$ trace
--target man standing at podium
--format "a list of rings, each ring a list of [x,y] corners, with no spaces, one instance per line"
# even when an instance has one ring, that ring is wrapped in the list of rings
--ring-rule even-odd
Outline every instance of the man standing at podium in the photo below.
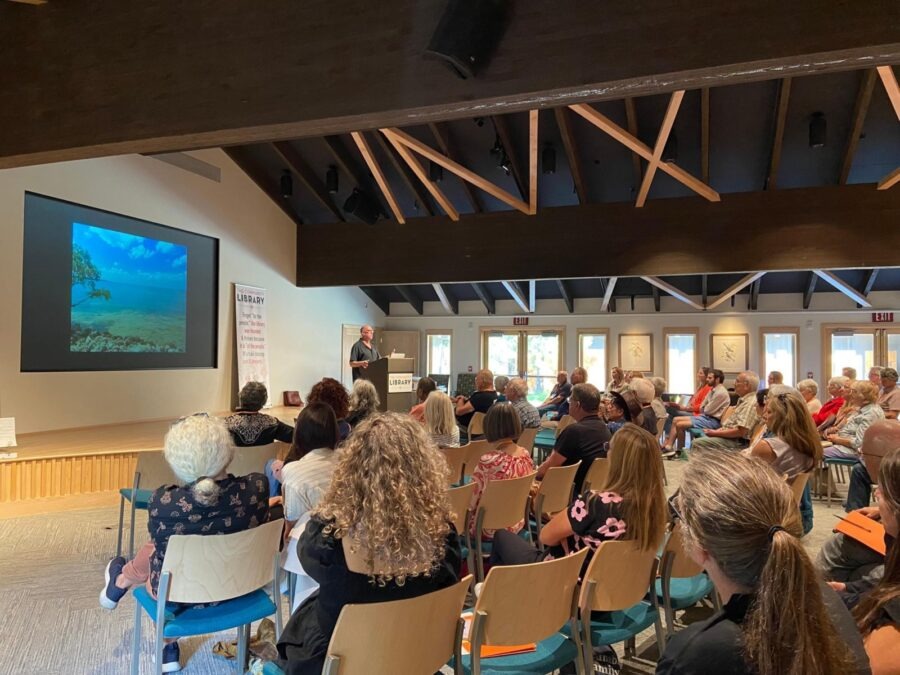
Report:
[[[374,329],[368,325],[364,325],[360,330],[360,339],[353,345],[351,349],[349,365],[352,367],[352,380],[355,381],[362,375],[362,371],[367,368],[370,362],[377,360],[381,357],[377,349],[372,343],[374,333]]]

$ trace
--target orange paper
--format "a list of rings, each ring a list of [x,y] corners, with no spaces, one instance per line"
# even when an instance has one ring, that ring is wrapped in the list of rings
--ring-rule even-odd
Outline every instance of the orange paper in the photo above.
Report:
[[[519,645],[487,646],[482,646],[481,651],[481,659],[487,658],[513,655],[532,652],[536,651],[536,643]],[[471,631],[472,623],[472,616],[471,612],[466,612],[461,615],[465,622],[464,632],[464,636],[468,638]],[[462,639],[462,649],[464,654],[471,654],[471,645],[468,639]]]
[[[880,523],[854,511],[841,516],[835,530],[859,542],[876,552],[885,555],[886,549],[884,538],[884,526]]]

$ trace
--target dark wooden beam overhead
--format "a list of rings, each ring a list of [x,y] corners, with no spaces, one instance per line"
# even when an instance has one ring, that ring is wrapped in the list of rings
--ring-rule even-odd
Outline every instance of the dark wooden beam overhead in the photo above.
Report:
[[[803,310],[809,309],[813,295],[814,294],[818,277],[814,272],[810,272],[803,298]]]
[[[431,132],[438,146],[443,153],[452,160],[458,163],[462,163],[461,157],[456,150],[451,138],[449,129],[447,123],[435,122],[428,125]],[[483,211],[483,206],[479,195],[469,182],[462,180],[460,182],[463,187],[465,194],[473,209],[477,213]]]
[[[654,304],[654,308],[656,312],[659,312],[661,308],[661,303],[660,292],[659,288],[655,286],[651,286],[653,300]]]
[[[323,182],[306,162],[295,148],[287,142],[275,142],[272,146],[281,159],[286,163],[291,171],[299,177],[301,181],[314,197],[339,221],[345,221],[346,219],[341,211],[334,203]]]
[[[701,179],[708,185],[710,181],[709,163],[710,149],[710,90],[707,86],[701,89]]]
[[[379,287],[361,286],[360,289],[373,303],[387,315],[390,315],[390,302],[384,294],[383,290]]]
[[[761,283],[761,279],[758,279],[752,283],[750,288],[748,300],[748,309],[754,311],[758,310],[758,301]]]
[[[639,128],[635,103],[633,98],[629,97],[624,99],[626,115],[627,129],[630,134],[637,138],[639,135]],[[633,177],[634,183],[634,193],[636,194],[642,182],[643,176],[641,158],[636,152],[632,152]]]
[[[395,287],[405,301],[413,307],[417,314],[422,315],[424,308],[424,301],[418,296],[408,287],[400,285]]]
[[[867,298],[873,287],[879,272],[879,268],[874,268],[867,271],[861,294]],[[858,302],[856,307],[863,307]]]
[[[567,281],[559,279],[557,279],[556,283],[563,300],[565,301],[567,309],[569,313],[574,313],[574,299],[571,290]]]
[[[791,77],[781,79],[776,99],[774,123],[768,171],[764,186],[765,190],[775,189],[782,151],[784,133],[789,103],[791,84]]]
[[[473,283],[472,288],[487,310],[488,314],[495,314],[495,300],[484,285],[480,283]]]
[[[446,217],[422,218],[416,227],[401,226],[392,221],[379,224],[377,237],[359,238],[358,226],[348,224],[302,225],[298,238],[298,285],[305,286],[463,282],[490,277],[502,279],[546,279],[765,271],[885,267],[896,266],[896,250],[900,249],[900,191],[878,191],[870,184],[731,194],[719,204],[692,197],[653,200],[640,210],[627,203],[610,203],[541,209],[534,217],[515,211],[478,214],[453,223]],[[555,250],[604,250],[604,256],[547,256],[546,232],[553,232]],[[633,232],[642,232],[642,246],[634,247]],[[454,250],[454,256],[434,256],[434,251]],[[854,246],[845,245],[849,232],[853,232]]]
[[[411,171],[408,164],[400,158],[395,149],[386,139],[381,133],[375,132],[373,135],[381,148],[383,153],[387,155],[392,165],[410,191],[415,201],[430,215],[434,216],[437,212],[432,205],[428,194],[419,180]]]
[[[353,180],[357,188],[364,191],[379,203],[384,214],[390,214],[391,212],[388,206],[383,200],[383,196],[380,189],[376,186],[373,179],[360,162],[357,155],[350,152],[344,144],[341,138],[337,136],[325,136],[324,140],[338,167]]]
[[[854,156],[863,130],[866,117],[877,77],[877,69],[871,68],[862,72],[858,91],[842,162],[839,184],[846,184],[851,170]]]
[[[572,126],[571,113],[568,108],[556,108],[554,112],[561,136],[573,180],[574,188],[578,198],[579,204],[585,204],[589,202],[582,173],[580,157]]]
[[[511,173],[519,193],[522,200],[528,201],[529,197],[529,185],[526,175],[521,166],[519,160],[520,155],[516,146],[510,125],[506,117],[500,115],[496,115],[491,118],[500,141],[505,151],[510,164]]]
[[[387,0],[363,4],[349,0],[274,1],[262,13],[254,3],[199,0],[179,4],[176,21],[167,2],[122,3],[118,0],[94,0],[89,9],[103,21],[85,21],[85,2],[51,2],[42,8],[40,20],[10,3],[0,3],[4,52],[16,55],[16,67],[6,71],[0,94],[0,168],[115,154],[159,152],[300,138],[441,120],[512,113],[531,109],[770,79],[788,71],[794,76],[900,62],[897,0],[830,3],[825,12],[820,0],[741,0],[731,3],[689,0],[637,0],[600,13],[592,3],[566,1],[549,14],[543,3],[520,3],[489,67],[475,79],[462,80],[422,54],[447,4],[442,0]],[[79,36],[79,50],[60,36]]]
[[[432,285],[442,305],[449,314],[457,315],[459,311],[459,300],[450,292],[449,288],[441,284],[436,283]]]
[[[701,274],[701,303],[705,308],[708,303],[708,274]]]
[[[254,162],[245,147],[224,148],[226,154],[282,211],[298,225],[302,225],[302,220],[296,213],[288,200],[281,195],[279,190],[265,171]]]

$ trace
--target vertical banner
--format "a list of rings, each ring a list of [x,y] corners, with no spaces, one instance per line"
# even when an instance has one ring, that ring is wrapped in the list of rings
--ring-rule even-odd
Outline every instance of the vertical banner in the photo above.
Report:
[[[267,335],[266,290],[262,288],[235,284],[235,303],[236,343],[238,374],[238,392],[247,382],[256,381],[263,383],[269,390],[269,375]],[[271,403],[272,397],[270,392],[268,407]]]

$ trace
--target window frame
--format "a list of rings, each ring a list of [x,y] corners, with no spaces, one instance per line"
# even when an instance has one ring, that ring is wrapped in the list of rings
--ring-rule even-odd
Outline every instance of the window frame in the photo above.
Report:
[[[559,333],[560,345],[557,373],[565,368],[566,335],[565,326],[480,326],[480,350],[479,369],[486,369],[488,344],[488,337],[491,333],[498,332],[509,334],[515,333],[519,335],[519,351],[516,377],[523,377],[526,370],[527,342],[522,337],[527,334],[538,334],[552,331]]]
[[[695,391],[683,392],[674,392],[671,388],[670,384],[671,380],[669,370],[670,367],[668,355],[668,339],[670,335],[693,335],[695,340],[692,376],[692,381],[695,381],[697,373],[700,367],[700,331],[699,327],[663,327],[663,352],[664,374],[667,386],[667,393],[686,394],[694,395]]]
[[[766,334],[794,334],[793,374],[793,386],[796,387],[796,384],[802,379],[806,378],[799,378],[800,348],[800,330],[799,326],[765,326],[759,328],[759,335],[758,352],[759,358],[758,362],[759,374],[761,383],[767,386],[767,379],[769,370],[765,367],[766,361],[765,357],[766,353],[766,349],[765,338]]]
[[[425,366],[425,371],[422,376],[427,376],[432,373],[430,369],[430,357],[431,347],[429,338],[433,335],[448,335],[450,338],[450,360],[448,376],[452,377],[453,373],[453,329],[425,329],[425,356],[424,360]]]
[[[604,384],[608,386],[610,363],[610,353],[611,349],[610,334],[609,328],[578,328],[576,331],[576,337],[577,365],[583,367],[584,362],[582,350],[582,337],[586,335],[601,335],[605,337],[606,346],[604,352],[605,363],[603,364],[604,380]]]

